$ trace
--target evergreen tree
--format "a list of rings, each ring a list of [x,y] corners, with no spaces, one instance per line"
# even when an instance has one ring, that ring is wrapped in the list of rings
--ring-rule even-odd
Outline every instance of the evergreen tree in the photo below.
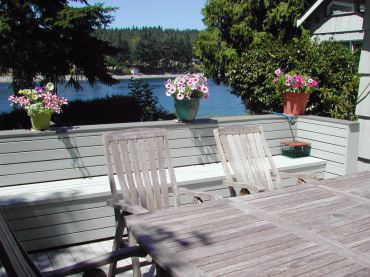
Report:
[[[108,41],[120,49],[118,54],[114,56],[110,59],[112,65],[122,67],[120,68],[135,66],[139,67],[144,73],[177,72],[180,68],[182,72],[191,71],[192,67],[191,63],[193,55],[192,49],[195,41],[197,39],[199,31],[195,30],[186,30],[182,31],[171,29],[164,30],[160,27],[151,27],[135,28],[113,29],[101,29],[96,32],[96,36],[101,39]]]
[[[110,14],[115,8],[105,7],[101,4],[89,5],[87,0],[77,0],[73,1],[63,0],[44,1],[32,0],[1,0],[0,5],[0,72],[11,72],[13,76],[13,90],[17,92],[19,88],[31,87],[38,76],[45,80],[52,81],[65,81],[65,76],[69,75],[68,84],[79,88],[79,76],[85,76],[91,85],[98,81],[107,84],[112,84],[116,81],[108,74],[107,69],[106,55],[112,55],[117,51],[106,42],[93,35],[94,30],[104,27],[112,21]],[[72,7],[68,5],[72,2],[80,2],[81,7]]]
[[[226,68],[228,64],[233,64],[233,60],[249,49],[268,35],[272,35],[276,39],[286,42],[299,35],[302,30],[295,27],[296,20],[315,0],[265,0],[261,1],[249,0],[208,0],[202,12],[204,16],[204,22],[207,27],[207,30],[201,32],[198,40],[195,46],[195,53],[200,58],[204,65],[204,70],[217,81],[226,81]]]
[[[316,1],[312,0],[265,0],[261,1],[247,0],[208,0],[203,11],[204,19],[207,29],[199,33],[199,38],[195,46],[195,53],[202,60],[205,72],[219,82],[224,81],[232,88],[231,93],[239,96],[251,113],[260,113],[264,110],[281,111],[282,105],[282,96],[275,92],[274,71],[280,67],[285,72],[300,72],[315,78],[319,84],[319,92],[312,93],[309,100],[307,112],[312,114],[352,120],[354,116],[359,78],[357,73],[358,55],[353,53],[345,46],[338,42],[331,41],[323,42],[312,41],[307,30],[296,27],[296,20]]]
[[[140,113],[141,117],[141,121],[153,121],[157,120],[161,118],[165,118],[169,117],[168,111],[167,111],[159,104],[158,97],[154,96],[153,92],[151,88],[148,83],[141,80],[135,80],[131,79],[128,86],[130,90],[129,96],[133,96],[138,101],[141,111]]]

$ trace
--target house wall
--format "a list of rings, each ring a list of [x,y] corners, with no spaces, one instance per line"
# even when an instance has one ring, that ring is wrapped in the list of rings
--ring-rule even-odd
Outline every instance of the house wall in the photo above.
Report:
[[[359,67],[360,81],[357,100],[356,113],[358,115],[360,124],[360,140],[359,151],[358,155],[360,160],[370,165],[370,98],[370,41],[370,0],[366,0],[365,4],[366,6],[364,25],[365,32],[363,46],[361,52]]]
[[[359,13],[352,14],[348,14],[333,16],[327,16],[326,12],[327,6],[330,1],[325,1],[312,13],[305,23],[304,23],[306,27],[310,29],[312,38],[317,38],[322,41],[327,40],[333,38],[338,41],[363,41],[363,14]],[[348,2],[350,3],[354,1],[347,1],[341,0],[341,2]]]

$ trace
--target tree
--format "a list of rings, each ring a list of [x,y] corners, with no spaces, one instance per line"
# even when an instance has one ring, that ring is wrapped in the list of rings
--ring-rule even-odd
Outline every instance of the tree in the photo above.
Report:
[[[273,81],[275,68],[281,67],[285,72],[293,71],[312,76],[319,81],[319,93],[312,94],[308,106],[308,113],[344,119],[353,119],[359,78],[357,73],[358,55],[353,55],[348,48],[337,42],[332,41],[320,43],[311,41],[308,32],[301,28],[296,28],[296,19],[315,1],[311,0],[284,0],[280,1],[266,0],[262,1],[244,0],[209,0],[203,10],[204,22],[207,26],[206,30],[201,32],[195,47],[195,53],[203,63],[204,71],[218,82],[222,81],[231,86],[233,94],[240,96],[246,107],[253,113],[259,113],[264,110],[281,111],[282,103],[282,96],[276,93]]]
[[[112,65],[123,68],[133,66],[138,67],[143,73],[174,72],[187,72],[192,71],[193,45],[198,35],[199,31],[195,30],[185,30],[163,29],[159,27],[145,27],[143,28],[105,29],[98,30],[95,34],[98,38],[111,42],[115,47],[119,48],[119,53],[109,59]]]
[[[204,70],[218,82],[223,81],[227,81],[226,74],[227,66],[233,63],[234,59],[252,47],[268,34],[272,35],[275,39],[279,39],[285,42],[290,41],[292,38],[300,35],[302,30],[295,28],[295,20],[300,15],[315,1],[313,0],[284,0],[286,1],[270,0],[259,1],[251,0],[208,0],[205,7],[202,11],[207,29],[201,32],[198,40],[195,46],[195,53],[200,58],[204,65]]]
[[[116,82],[107,72],[106,55],[113,55],[117,50],[109,44],[92,35],[95,29],[104,27],[112,21],[110,14],[115,8],[105,7],[101,4],[88,5],[88,1],[82,0],[69,1],[65,0],[43,1],[31,0],[27,1],[21,0],[1,0],[0,5],[0,72],[11,72],[13,76],[12,86],[15,92],[22,88],[33,86],[35,80],[39,75],[43,80],[58,81],[66,81],[65,76],[70,75],[67,84],[72,85],[76,88],[80,88],[79,81],[80,76],[85,76],[91,85],[98,81],[110,85]],[[79,2],[82,7],[72,7],[68,5],[72,2]]]
[[[140,113],[141,117],[141,121],[154,121],[156,120],[170,118],[169,112],[161,106],[158,101],[158,97],[154,96],[152,90],[147,82],[141,80],[137,80],[131,79],[128,86],[130,90],[129,96],[133,96],[138,101],[141,111]]]
[[[149,69],[155,69],[159,67],[159,62],[162,55],[161,56],[160,42],[158,36],[154,33],[149,30],[151,29],[144,29],[144,31],[140,40],[137,45],[137,52],[139,60],[141,63],[149,67]]]

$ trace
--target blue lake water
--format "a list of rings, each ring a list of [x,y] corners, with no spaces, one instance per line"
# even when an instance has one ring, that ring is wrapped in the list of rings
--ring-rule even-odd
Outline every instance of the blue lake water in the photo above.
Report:
[[[216,85],[214,81],[209,81],[209,86],[210,96],[208,100],[201,100],[198,116],[207,116],[222,115],[226,116],[233,115],[241,115],[246,113],[244,106],[238,97],[230,93],[230,88],[224,85]],[[129,92],[128,86],[129,80],[121,80],[117,85],[109,86],[97,84],[92,87],[85,81],[80,82],[84,90],[77,92],[71,87],[66,87],[61,84],[58,88],[58,94],[61,96],[66,97],[69,101],[78,99],[85,100],[106,97],[104,96],[119,95],[127,95]],[[164,83],[167,79],[145,79],[148,83],[153,91],[154,95],[158,97],[160,105],[170,112],[174,112],[173,99],[165,95]],[[12,107],[11,108],[7,99],[12,93],[9,87],[10,83],[0,83],[0,113],[11,111]]]

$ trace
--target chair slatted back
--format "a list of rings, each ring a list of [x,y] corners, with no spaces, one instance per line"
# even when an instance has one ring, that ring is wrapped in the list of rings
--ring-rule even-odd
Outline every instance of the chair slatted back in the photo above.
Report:
[[[266,190],[272,190],[275,186],[280,189],[281,185],[281,179],[276,166],[272,158],[262,127],[256,126],[228,126],[215,129],[214,131],[217,147],[220,154],[223,167],[227,180],[232,181],[231,168],[233,172],[237,182],[253,184],[258,184],[264,186]],[[271,171],[275,178],[275,182],[272,181]]]
[[[107,158],[108,176],[111,188],[113,198],[116,202],[118,198],[116,183],[118,181],[125,202],[129,204],[139,205],[151,211],[168,208],[169,206],[168,184],[166,174],[166,167],[169,175],[176,206],[180,206],[180,201],[179,194],[174,172],[169,155],[169,150],[166,130],[162,129],[146,128],[148,129],[129,129],[119,133],[108,133],[103,136],[106,158]]]
[[[3,211],[0,208],[0,257],[1,263],[4,267],[6,271],[8,276],[27,277],[42,276],[26,252],[22,247],[18,241],[14,236],[9,226]]]

